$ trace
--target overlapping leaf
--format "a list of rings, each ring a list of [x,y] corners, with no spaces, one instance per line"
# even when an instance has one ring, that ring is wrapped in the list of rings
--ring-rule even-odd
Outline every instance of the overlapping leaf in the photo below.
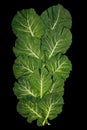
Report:
[[[40,67],[40,61],[35,58],[31,57],[30,57],[23,55],[24,56],[19,56],[15,61],[15,63],[13,67],[14,74],[16,78],[21,78],[19,77],[24,76],[32,74],[34,71],[36,69]]]
[[[38,108],[38,101],[37,97],[36,99],[32,97],[29,98],[28,96],[28,98],[20,100],[17,106],[17,111],[24,117],[28,119],[26,120],[30,123],[34,120],[41,118],[39,119],[43,118],[42,117],[40,112]]]
[[[58,55],[57,56],[52,58],[53,59],[48,60],[46,65],[50,73],[51,71],[53,74],[54,79],[56,79],[60,77],[61,78],[65,80],[66,80],[67,77],[68,79],[69,74],[72,69],[72,66],[70,61],[67,56],[61,56],[60,54]]]
[[[48,92],[48,93],[52,94],[53,93],[59,93],[57,94],[63,96],[64,92],[64,80],[59,77],[55,80],[53,80],[52,84]]]
[[[37,90],[38,95],[41,99],[45,93],[49,90],[52,83],[51,76],[45,68],[42,68],[42,69],[38,71],[37,69],[30,77],[30,81],[31,85],[34,90]]]
[[[44,36],[42,40],[42,47],[46,54],[46,55],[49,59],[59,53],[60,53],[64,54],[68,49],[70,47],[71,43],[72,39],[71,41],[72,37],[71,33],[68,29],[65,29],[61,30],[57,30],[56,32],[54,31],[48,32],[50,33],[47,32]]]
[[[40,108],[42,109],[43,113],[43,118],[41,118],[41,119],[38,123],[39,127],[40,125],[43,126],[46,124],[50,125],[50,122],[49,124],[48,119],[51,120],[57,117],[57,116],[62,110],[63,102],[63,98],[61,96],[57,96],[59,95],[55,93],[53,94],[49,94],[44,97],[43,98],[41,102],[40,103]]]
[[[15,48],[14,46],[13,50],[16,56],[25,55],[34,57],[38,59],[40,58],[40,40],[39,39],[30,37],[28,34],[23,34],[25,35],[20,35],[20,37],[18,37],[17,41],[16,39]]]
[[[33,89],[32,88],[32,87],[29,81],[29,78],[23,77],[19,79],[17,84],[17,82],[15,82],[13,90],[18,99],[21,99],[26,97],[27,96],[31,96],[36,97],[37,95],[37,91]]]
[[[41,17],[43,21],[49,30],[50,28],[51,32],[53,30],[58,30],[61,25],[62,28],[66,28],[70,29],[72,24],[71,16],[68,10],[63,7],[63,6],[59,4],[55,6],[53,6],[44,11],[41,15]]]
[[[20,11],[19,10],[13,19],[12,24],[13,31],[16,35],[17,36],[18,36],[19,38],[20,34],[25,34],[29,35],[33,37],[38,37],[39,38],[44,34],[45,26],[40,18],[41,17],[37,14],[36,14],[35,10],[31,8],[32,9],[24,9]]]

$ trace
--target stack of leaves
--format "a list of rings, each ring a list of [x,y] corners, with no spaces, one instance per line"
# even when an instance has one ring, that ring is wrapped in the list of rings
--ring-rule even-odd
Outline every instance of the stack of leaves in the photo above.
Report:
[[[64,103],[63,99],[64,91],[64,85],[65,81],[69,76],[71,69],[72,71],[72,66],[70,61],[67,56],[64,55],[70,46],[72,41],[72,35],[70,31],[70,30],[72,23],[71,16],[68,10],[63,7],[63,6],[59,4],[55,6],[53,6],[44,11],[40,16],[36,13],[34,9],[24,9],[20,11],[17,12],[12,21],[12,27],[13,31],[17,38],[15,43],[15,47],[13,47],[13,51],[16,57],[13,67],[14,74],[17,80],[14,85],[13,90],[19,101],[17,105],[17,109],[18,113],[22,115],[23,117],[27,118],[27,120],[30,124],[33,120],[37,120],[37,125],[39,126],[43,126],[46,124],[50,125],[49,120],[51,120],[55,118],[62,112],[62,108]]]

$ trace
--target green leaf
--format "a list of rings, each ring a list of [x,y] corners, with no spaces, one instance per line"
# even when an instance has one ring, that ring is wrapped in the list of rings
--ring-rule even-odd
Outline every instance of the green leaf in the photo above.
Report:
[[[67,56],[62,55],[62,57],[60,54],[58,55],[55,57],[54,57],[47,61],[46,65],[50,73],[51,72],[53,75],[54,79],[56,79],[60,77],[61,78],[65,80],[66,80],[67,77],[68,79],[71,69],[72,71],[72,66],[70,61]]]
[[[31,8],[32,9],[24,9],[20,11],[18,11],[16,15],[14,17],[12,23],[12,27],[13,31],[16,35],[17,36],[18,36],[19,38],[20,34],[25,34],[29,35],[33,37],[37,37],[40,38],[44,33],[45,26],[40,18],[41,17],[37,14],[36,14],[35,10]]]
[[[50,125],[50,122],[49,124],[48,119],[51,120],[57,117],[58,114],[62,112],[63,100],[63,98],[59,96],[57,95],[59,94],[54,93],[56,94],[49,94],[43,97],[42,101],[40,103],[40,107],[42,110],[44,114],[44,117],[43,115],[44,118],[41,118],[40,123],[38,120],[38,125],[41,126],[39,125],[44,126],[46,124]]]
[[[36,38],[34,38],[30,37],[27,33],[26,35],[24,34],[25,35],[20,35],[20,37],[18,37],[17,41],[16,39],[15,48],[14,46],[13,50],[16,56],[25,55],[34,57],[38,59],[40,58],[40,40]]]
[[[53,82],[49,90],[49,91],[50,94],[55,93],[59,93],[57,94],[63,96],[64,92],[64,80],[60,78],[55,79],[57,80],[53,80]]]
[[[42,69],[38,71],[37,69],[33,74],[32,72],[32,75],[30,77],[30,83],[33,89],[38,91],[37,92],[37,93],[40,98],[42,98],[45,93],[49,90],[52,83],[51,76],[45,68],[42,68]]]
[[[23,77],[19,79],[17,84],[17,82],[15,82],[13,90],[18,99],[22,99],[26,97],[27,96],[31,96],[36,97],[37,95],[37,94],[36,90],[33,90],[31,84],[30,86],[29,78],[27,78]]]
[[[16,59],[14,64],[13,67],[14,74],[17,79],[21,77],[21,76],[25,76],[29,75],[34,72],[34,70],[40,67],[40,61],[35,58],[31,57],[30,57],[23,55],[24,56],[20,56]]]
[[[59,4],[55,6],[53,6],[44,11],[41,15],[41,17],[43,21],[47,27],[47,28],[51,30],[56,30],[54,29],[58,30],[61,25],[62,28],[66,28],[70,29],[72,24],[72,21],[71,16],[68,10],[63,7],[63,6]]]
[[[44,36],[42,40],[42,47],[45,52],[45,53],[48,58],[49,59],[59,53],[63,53],[62,54],[66,53],[66,52],[69,48],[71,44],[72,40],[72,36],[70,31],[67,29],[60,30],[62,29],[55,31],[48,32],[50,33],[47,32]]]
[[[30,97],[23,99],[18,102],[17,109],[18,113],[22,115],[24,117],[28,119],[26,120],[30,123],[34,120],[41,118],[39,119],[43,118],[42,117],[40,112],[38,108],[38,99],[36,98],[31,97],[29,98]],[[36,99],[37,99],[37,100],[36,101]]]

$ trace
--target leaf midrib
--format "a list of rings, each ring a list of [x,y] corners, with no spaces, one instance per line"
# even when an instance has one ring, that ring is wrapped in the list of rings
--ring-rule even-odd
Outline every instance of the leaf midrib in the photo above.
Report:
[[[57,24],[59,20],[60,12],[60,8],[59,6],[58,14],[57,18],[52,27],[51,30],[55,30],[54,29]]]
[[[33,109],[27,104],[26,105],[29,109],[31,111],[36,115],[38,116],[36,117],[42,118],[42,116]]]
[[[49,56],[49,60],[51,58],[55,50],[60,42],[64,40],[61,39],[57,41],[52,50]]]

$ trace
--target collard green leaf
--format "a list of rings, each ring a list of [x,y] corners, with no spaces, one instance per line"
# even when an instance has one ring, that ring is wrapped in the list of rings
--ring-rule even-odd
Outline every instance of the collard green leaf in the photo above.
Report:
[[[26,34],[27,35],[23,34],[25,35],[20,35],[20,37],[18,37],[17,41],[16,39],[15,48],[14,46],[13,50],[16,56],[25,55],[34,57],[38,59],[40,58],[40,40],[36,38],[33,38]]]
[[[56,79],[60,77],[61,78],[65,80],[66,80],[67,77],[68,79],[70,71],[72,70],[72,66],[70,61],[67,56],[61,56],[60,54],[58,55],[55,57],[54,57],[47,61],[46,65],[50,73],[51,71],[53,74],[54,79]]]
[[[72,24],[71,16],[68,10],[63,7],[63,6],[59,4],[55,6],[53,6],[44,11],[41,15],[41,17],[43,21],[47,27],[47,28],[51,30],[56,30],[54,29],[58,30],[61,25],[62,28],[66,28],[70,29]]]
[[[28,119],[26,120],[30,123],[34,120],[41,118],[39,119],[43,118],[42,117],[40,112],[38,108],[38,100],[39,99],[35,98],[30,97],[30,99],[28,96],[28,98],[20,100],[17,106],[17,111],[24,117]],[[37,100],[36,101],[36,99],[37,99]]]
[[[35,10],[31,8],[32,9],[24,9],[20,11],[19,10],[13,19],[12,23],[12,27],[13,31],[16,35],[17,36],[18,36],[19,38],[20,34],[25,34],[29,35],[33,37],[37,37],[40,38],[44,33],[45,26],[40,18],[40,16],[36,14]]]
[[[60,95],[59,97],[58,94],[54,93],[56,94],[49,94],[44,97],[43,98],[41,102],[40,103],[40,107],[42,110],[44,114],[43,117],[45,118],[41,118],[40,123],[38,120],[38,125],[44,126],[46,124],[50,125],[50,122],[49,124],[48,119],[51,120],[57,117],[58,114],[61,113],[63,104],[63,99]]]
[[[59,53],[63,53],[62,54],[66,53],[66,52],[70,46],[71,45],[72,37],[71,32],[67,29],[60,30],[62,29],[55,31],[48,32],[50,33],[47,32],[44,36],[42,40],[42,47],[46,54],[46,55],[49,59]]]
[[[53,80],[52,84],[49,90],[49,92],[50,94],[55,93],[59,93],[57,94],[63,96],[64,92],[64,80],[59,77],[60,78],[58,78],[55,80]]]
[[[17,82],[15,82],[13,90],[18,99],[21,99],[26,97],[27,96],[31,96],[36,97],[37,95],[37,94],[36,90],[32,89],[32,87],[29,81],[29,78],[27,78],[23,77],[19,79],[17,84]]]
[[[30,77],[30,81],[31,85],[34,90],[37,90],[37,93],[40,98],[42,98],[45,93],[49,90],[52,83],[51,76],[45,68],[42,68],[42,69],[38,71],[37,69]]]
[[[26,76],[31,74],[35,71],[34,70],[40,67],[40,61],[38,60],[36,59],[38,58],[30,57],[23,55],[24,56],[19,56],[15,61],[15,65],[14,63],[13,68],[14,74],[17,79],[21,77],[22,76]]]

